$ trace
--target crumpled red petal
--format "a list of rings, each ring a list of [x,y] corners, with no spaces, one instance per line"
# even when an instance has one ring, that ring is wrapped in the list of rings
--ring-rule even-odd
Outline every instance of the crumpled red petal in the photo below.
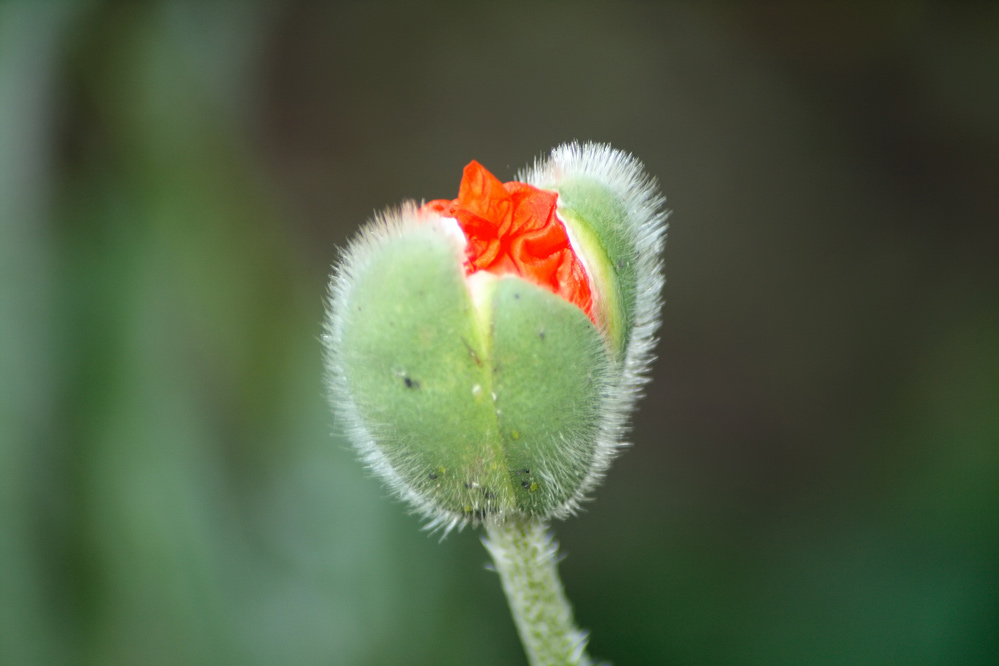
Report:
[[[436,200],[426,203],[420,210],[456,219],[467,239],[465,269],[467,276],[482,269],[499,275],[512,274],[520,276],[559,295],[579,307],[595,322],[590,282],[581,262],[572,249],[564,226],[556,214],[557,193],[536,188],[526,183],[514,182],[503,184],[476,160],[465,166],[457,200]]]

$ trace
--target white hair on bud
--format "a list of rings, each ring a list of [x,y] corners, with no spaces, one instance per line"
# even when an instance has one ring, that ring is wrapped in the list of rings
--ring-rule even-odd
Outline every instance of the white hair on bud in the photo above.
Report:
[[[519,171],[516,179],[539,188],[557,190],[560,182],[573,177],[584,177],[608,187],[619,199],[627,214],[620,224],[635,249],[636,299],[630,336],[624,355],[622,371],[606,397],[594,461],[587,476],[575,494],[552,513],[553,517],[564,518],[575,513],[591,491],[600,483],[617,454],[630,444],[625,440],[629,426],[628,421],[645,386],[650,380],[649,371],[654,358],[653,351],[657,340],[656,333],[661,322],[662,294],[664,283],[662,252],[667,231],[665,198],[660,192],[656,179],[647,174],[642,163],[630,154],[605,144],[572,142],[556,147],[547,159],[538,159],[532,167]]]

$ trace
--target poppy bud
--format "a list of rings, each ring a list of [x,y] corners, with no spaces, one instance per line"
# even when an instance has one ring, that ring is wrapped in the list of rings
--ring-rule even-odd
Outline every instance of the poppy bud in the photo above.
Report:
[[[645,380],[659,318],[662,275],[660,254],[665,228],[661,195],[638,161],[608,146],[567,144],[521,175],[521,180],[503,184],[476,162],[466,166],[457,200],[435,200],[419,208],[410,203],[374,219],[348,247],[333,276],[323,338],[330,402],[366,464],[436,527],[450,528],[494,516],[524,515],[544,518],[568,516],[600,479],[621,446],[627,418]]]

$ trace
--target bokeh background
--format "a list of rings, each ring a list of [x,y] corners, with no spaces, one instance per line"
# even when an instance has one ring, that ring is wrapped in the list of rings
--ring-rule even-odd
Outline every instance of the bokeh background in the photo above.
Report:
[[[639,156],[661,181],[671,207],[665,316],[653,382],[635,420],[633,440],[583,514],[554,527],[567,557],[560,568],[581,624],[592,629],[592,653],[620,664],[993,664],[999,653],[999,16],[997,5],[911,2],[839,4],[401,3],[93,2],[0,3],[0,664],[523,665],[521,647],[476,531],[432,536],[360,466],[331,418],[322,390],[319,337],[328,269],[347,239],[374,211],[403,199],[454,197],[464,163],[476,158],[504,180],[555,144],[574,139],[610,142]]]

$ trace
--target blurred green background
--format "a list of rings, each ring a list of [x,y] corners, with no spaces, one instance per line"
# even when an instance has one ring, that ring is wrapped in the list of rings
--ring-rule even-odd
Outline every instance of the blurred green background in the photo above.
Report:
[[[319,334],[329,264],[371,212],[406,198],[452,198],[465,163],[476,158],[503,179],[563,140],[608,141],[641,157],[669,196],[666,308],[655,378],[636,417],[633,441],[583,514],[555,526],[564,549],[563,578],[596,655],[620,664],[993,664],[999,651],[999,16],[996,5],[911,2],[838,5],[633,4],[133,3],[92,1],[0,3],[0,664],[523,665],[524,659],[496,577],[473,529],[437,541],[361,467],[334,425],[322,392]]]

